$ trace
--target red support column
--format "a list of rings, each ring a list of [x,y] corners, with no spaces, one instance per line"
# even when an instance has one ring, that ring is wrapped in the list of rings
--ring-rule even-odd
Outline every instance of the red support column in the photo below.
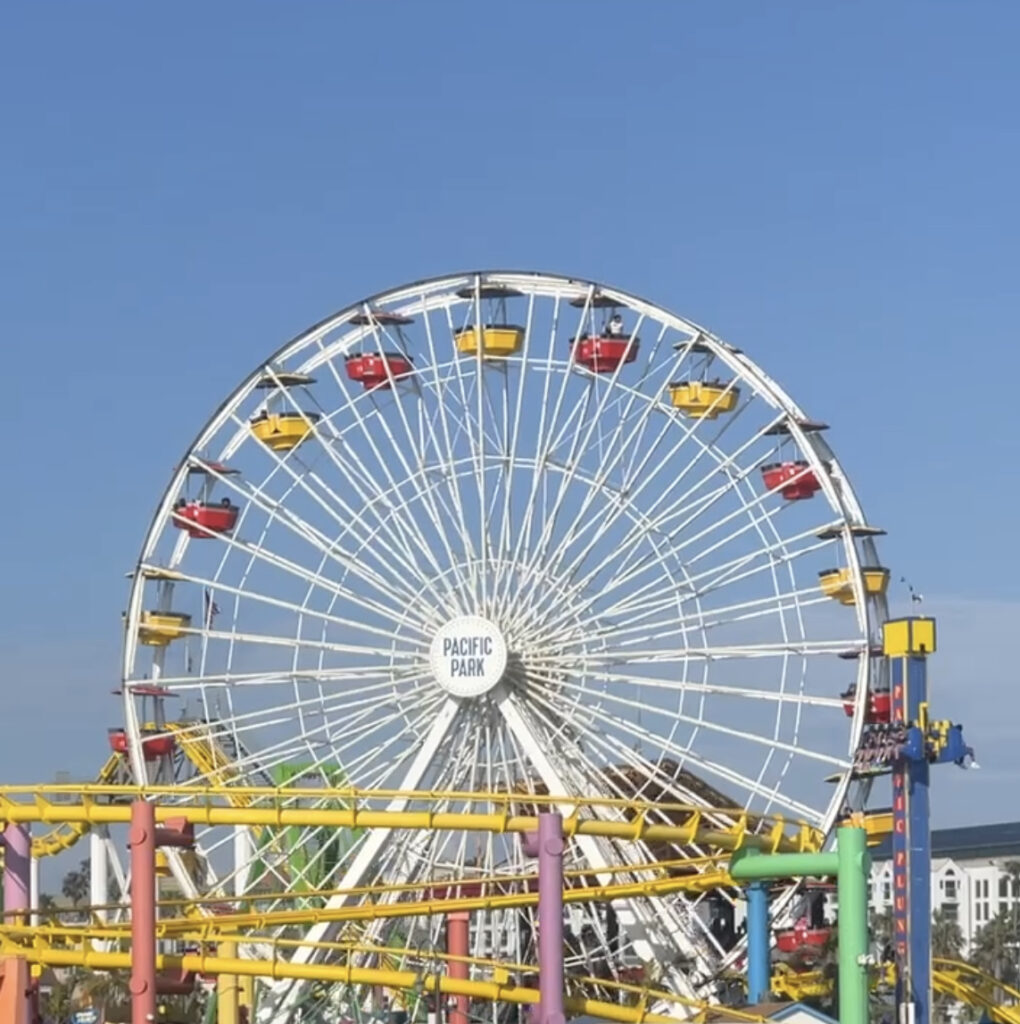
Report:
[[[156,879],[155,870],[156,830],[154,805],[144,800],[136,800],[132,805],[130,836],[132,963],[130,985],[132,997],[132,1024],[150,1024],[156,1020],[156,957],[155,924],[156,919],[155,890]]]
[[[469,954],[469,914],[466,910],[447,913],[447,951],[449,955],[466,958]],[[453,1001],[453,1008],[448,1015],[448,1024],[468,1024],[468,996],[456,995]],[[447,965],[448,975],[451,979],[467,980],[469,976],[469,965],[466,960],[454,961],[450,960]]]

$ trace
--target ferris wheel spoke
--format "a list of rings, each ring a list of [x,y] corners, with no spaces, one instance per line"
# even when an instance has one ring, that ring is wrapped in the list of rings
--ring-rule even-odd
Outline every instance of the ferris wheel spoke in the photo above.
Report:
[[[649,445],[644,443],[644,433],[651,421],[650,415],[644,419],[641,429],[631,436],[630,450],[631,454],[626,467],[622,470],[621,489],[628,489],[632,482],[640,477],[647,466],[652,463],[660,446],[676,428],[676,421],[674,415],[662,415],[662,424],[659,433]],[[689,360],[693,352],[695,343],[701,338],[700,333],[691,333],[674,347],[677,353],[667,377],[672,378],[682,373],[685,362]],[[682,430],[679,440],[681,444],[686,443],[688,434],[693,435],[698,426],[698,422],[693,422]],[[658,399],[661,391],[656,393],[655,400],[646,402],[648,413],[664,411]],[[668,378],[665,386],[670,384]]]
[[[290,649],[299,648],[308,651],[321,651],[341,654],[373,655],[378,653],[376,648],[330,641],[319,641],[308,638],[297,640],[293,636],[261,633],[243,633],[233,630],[228,632],[209,628],[190,628],[180,627],[180,634],[188,636],[199,636],[211,641],[218,640],[229,642],[235,645],[240,644],[250,645],[254,647],[284,647]],[[421,655],[416,652],[394,649],[392,656],[407,659],[419,659]]]
[[[336,542],[330,539],[290,509],[256,488],[236,484],[231,481],[230,486],[265,513],[268,518],[268,524],[278,523],[290,533],[304,541],[321,556],[341,567],[383,596],[393,601],[395,607],[405,606],[410,595],[405,591],[395,589],[393,585],[377,574],[368,570],[362,561],[340,548]],[[263,543],[256,546],[225,534],[218,535],[222,542],[268,560]],[[280,558],[275,564],[295,565],[288,560]],[[386,608],[386,614],[392,614],[392,609]],[[397,582],[406,585],[397,575]],[[377,606],[374,610],[379,611],[381,606]]]
[[[800,818],[814,824],[819,820],[816,810],[777,791],[761,785],[737,771],[699,754],[688,746],[682,746],[665,737],[657,736],[652,740],[662,751],[680,759],[681,767],[687,762],[697,765],[699,769],[712,775],[752,796],[779,804]],[[617,716],[610,715],[595,707],[585,709],[591,716],[607,727],[607,731],[598,733],[599,740],[608,740],[615,733],[629,736],[632,740],[641,743],[649,741],[648,735],[634,724]],[[616,742],[622,745],[622,741],[618,736]],[[551,710],[557,710],[554,703]]]
[[[516,476],[516,462],[520,441],[529,360],[532,342],[535,301],[535,295],[530,295],[525,319],[522,349],[518,371],[518,384],[514,404],[512,428],[508,426],[504,429],[505,455],[506,463],[503,508],[497,550],[500,562],[508,567],[506,572],[497,571],[494,578],[494,606],[500,611],[505,604],[505,588],[511,585],[509,569],[512,537],[513,533],[511,526],[514,511],[513,496],[513,482]],[[504,395],[509,396],[509,371]]]
[[[628,538],[623,541],[579,582],[573,585],[572,590],[587,590],[599,574],[607,570],[615,558],[618,568],[610,583],[597,590],[598,598],[603,600],[616,591],[624,591],[628,584],[640,579],[650,565],[658,564],[658,553],[656,549],[639,556],[642,545],[648,546],[650,537],[655,535],[661,527],[649,522],[640,529],[635,525]],[[678,543],[671,542],[670,553],[675,557],[723,525],[740,516],[751,516],[753,511],[760,504],[760,499],[748,500],[741,497],[741,504],[734,510],[704,529]],[[740,480],[735,478],[717,488],[699,508],[688,516],[687,520],[671,529],[672,536],[682,535],[686,529],[706,508],[725,495],[739,493],[738,485]],[[750,528],[761,532],[761,521],[751,521]],[[775,512],[781,511],[782,506],[777,506]]]
[[[599,470],[559,547],[560,553],[568,550],[577,535],[579,525],[587,523],[589,510],[596,498],[626,455],[627,446],[619,444],[627,427],[631,427],[630,432],[635,450],[643,437],[644,432],[654,413],[659,411],[658,401],[650,401],[635,388],[626,389],[627,404],[621,410],[615,427],[607,440]],[[631,426],[630,419],[632,408],[641,399],[640,413],[636,418],[636,424]],[[672,424],[664,416],[663,435]],[[664,337],[666,328],[662,327],[656,344]],[[553,566],[553,572],[558,570],[562,555]],[[621,491],[626,486],[621,480]],[[666,376],[672,376],[673,368]],[[649,375],[647,369],[643,379]]]
[[[701,481],[671,503],[666,510],[651,518],[652,513],[662,500],[662,496],[636,518],[630,511],[639,493],[649,483],[647,479],[634,492],[614,503],[613,510],[608,517],[590,520],[578,533],[591,532],[590,540],[566,567],[559,566],[559,575],[574,579],[570,589],[573,594],[590,589],[599,574],[606,573],[613,564],[627,564],[627,560],[653,535],[662,534],[664,525],[675,509],[687,509],[691,494],[701,486]],[[580,578],[574,577],[595,549],[602,534],[614,526],[623,514],[633,515],[630,534],[617,544]],[[713,452],[718,464],[709,474],[709,479],[715,472],[726,472],[733,461],[744,449],[740,449],[725,458]],[[702,446],[701,451],[665,490],[664,495],[689,471],[706,448]],[[732,479],[718,489],[718,493],[728,493],[728,488],[736,486],[736,481]],[[717,497],[714,491],[708,498],[701,498],[701,504],[711,503]],[[669,531],[675,536],[681,532],[684,524]],[[648,555],[638,565],[638,569],[652,556]]]
[[[225,537],[223,542],[233,549],[248,555],[252,563],[262,562],[323,591],[334,598],[342,598],[344,602],[393,622],[411,621],[423,636],[427,631],[429,625],[422,620],[408,619],[408,614],[413,606],[406,597],[393,605],[383,604],[349,589],[339,586],[331,580],[271,551],[261,543],[246,542],[233,537]]]
[[[788,641],[757,644],[702,646],[698,647],[688,646],[672,650],[657,648],[645,650],[618,652],[603,651],[586,656],[586,666],[590,668],[602,665],[674,662],[680,659],[714,661],[733,659],[785,657],[789,655],[833,657],[855,650],[863,652],[867,650],[867,640],[820,640],[792,639]],[[542,656],[544,662],[568,665],[577,660],[577,655],[570,653],[548,653]]]
[[[837,709],[843,714],[844,702],[842,698],[821,696],[784,690],[766,690],[731,684],[708,684],[686,679],[670,679],[645,675],[629,670],[624,673],[616,673],[601,669],[594,678],[597,682],[618,685],[625,688],[631,685],[650,688],[678,694],[691,693],[741,698],[754,701]],[[559,676],[548,672],[542,673],[539,667],[538,672],[543,682],[548,685],[562,685],[583,694],[587,689],[580,684],[560,681]],[[667,708],[659,707],[657,713],[663,713]]]
[[[359,562],[367,563],[370,559],[385,578],[388,574],[397,584],[406,581],[395,569],[395,563],[403,561],[405,573],[416,579],[422,575],[402,537],[392,531],[388,517],[379,514],[371,497],[358,482],[352,472],[348,477],[349,484],[363,500],[359,509],[347,501],[295,455],[285,459],[270,449],[265,449],[274,462],[274,469],[259,486],[241,484],[214,470],[213,475],[241,497],[251,500],[256,496],[255,504],[273,520],[270,508],[265,507],[267,501],[273,506],[282,506],[282,502],[270,499],[264,490],[276,474],[280,473],[291,482],[285,496],[291,496],[295,487],[342,529],[343,533],[331,543],[338,548],[344,532],[359,541]],[[381,559],[372,540],[381,533],[389,538],[389,559]],[[326,450],[321,433],[306,416],[310,432],[320,439],[320,447]],[[366,564],[359,567],[359,572],[375,577],[379,572],[370,572]],[[241,429],[247,430],[247,424],[234,413],[233,418]],[[335,466],[338,462],[330,449],[327,454]],[[374,527],[367,519],[369,512],[376,518]],[[297,472],[293,466],[299,466],[303,472]]]
[[[351,778],[355,778],[365,763],[381,757],[399,746],[408,747],[416,736],[411,725],[405,722],[401,729],[386,737],[385,732],[390,725],[400,722],[405,716],[399,711],[380,716],[375,707],[369,706],[361,709],[344,724],[344,742],[330,744],[332,755],[341,769]],[[323,723],[237,758],[232,768],[257,768],[262,772],[271,772],[273,768],[292,762],[296,754],[307,752],[308,744],[322,736],[332,737],[334,723],[324,719]],[[267,725],[279,725],[287,723],[292,719],[277,717],[276,721],[247,722],[243,728],[237,728],[235,718],[229,734],[241,748],[244,734],[258,735],[265,731]],[[349,758],[344,757],[349,749],[362,747],[368,739],[383,733],[382,739],[377,739],[368,751]],[[432,709],[429,705],[418,705],[418,721],[424,721]],[[406,755],[397,750],[396,755],[389,763],[390,769],[397,768]]]
[[[775,736],[766,736],[755,732],[719,725],[700,715],[689,715],[673,707],[666,708],[650,704],[637,698],[625,696],[613,689],[605,688],[594,695],[588,688],[567,682],[552,676],[544,677],[538,674],[532,677],[538,679],[546,684],[579,693],[589,701],[597,703],[603,701],[611,703],[615,706],[652,717],[668,715],[673,721],[680,722],[742,742],[763,746],[845,769],[851,766],[846,759],[780,740]],[[641,685],[649,685],[644,679]]]
[[[234,597],[273,607],[349,629],[392,640],[393,632],[372,625],[366,622],[339,616],[328,612],[318,610],[308,604],[302,605],[269,596],[252,589],[244,589],[226,583],[222,580],[176,569],[174,574],[179,578],[176,582],[188,582],[209,590],[214,595],[229,594]],[[158,567],[147,565],[142,570],[159,571]]]
[[[534,445],[534,471],[523,518],[517,533],[517,539],[511,560],[514,565],[521,564],[532,550],[532,535],[540,490],[546,497],[548,462],[551,452],[551,442],[571,374],[565,368],[560,374],[560,388],[554,404],[552,398],[553,367],[560,364],[554,358],[560,314],[560,300],[558,296],[553,304],[551,330],[548,352],[540,371],[543,378],[541,399],[539,405],[539,417]],[[590,310],[591,292],[588,293],[575,335],[580,336]],[[526,367],[521,368],[521,387],[524,387]]]
[[[551,508],[544,511],[543,528],[531,558],[531,565],[546,560],[549,554],[549,546],[555,533],[565,498],[575,478],[580,454],[588,449],[609,403],[614,399],[614,389],[624,364],[620,363],[613,372],[610,379],[602,390],[595,409],[586,428],[570,430],[570,444],[564,461],[565,469],[560,475],[558,488]],[[631,336],[635,343],[644,321],[643,316],[639,316]],[[558,437],[552,441],[547,451],[546,459],[550,459],[560,442]],[[563,370],[565,384],[571,372],[569,363]],[[619,416],[621,423],[626,419],[626,410]],[[568,426],[565,422],[561,437],[567,432]],[[586,502],[580,514],[588,507]],[[582,405],[578,404],[575,409],[580,410]],[[529,575],[527,568],[524,576]]]
[[[429,315],[425,310],[425,297],[422,295],[423,323],[432,369],[432,377],[431,386],[435,392],[442,447],[437,445],[436,452],[445,451],[452,463],[454,455],[447,405],[444,399],[445,391],[444,384],[439,374],[440,361],[437,356],[436,344]],[[457,518],[452,521],[460,527],[458,540],[463,548],[462,557],[470,564],[474,564],[476,557],[471,536],[464,513],[464,503],[457,474],[451,468],[447,468],[448,482],[452,496],[452,503]],[[468,578],[473,591],[474,583],[469,572]]]
[[[708,593],[722,585],[738,581],[750,575],[777,564],[788,566],[798,559],[811,555],[826,548],[831,542],[817,538],[821,527],[816,527],[772,541],[766,540],[762,545],[749,553],[721,563],[714,563],[689,575],[688,582],[694,584],[698,593]],[[696,564],[722,548],[735,539],[735,535],[730,535],[688,559],[687,565],[690,571]],[[748,525],[735,532],[743,533],[753,529],[754,525]],[[754,564],[767,559],[764,566]]]
[[[424,453],[418,448],[404,408],[404,390],[391,380],[390,384],[395,398],[394,405],[403,426],[407,442],[419,467],[424,465]],[[407,461],[404,455],[403,447],[397,440],[384,416],[378,415],[375,420],[389,441],[388,448],[396,457],[403,468],[406,482],[416,478],[417,472]],[[439,580],[444,580],[439,561],[431,547],[418,530],[419,549],[429,564],[433,575]],[[441,520],[434,502],[432,488],[425,486],[417,490],[417,497],[427,509],[434,524]],[[372,320],[372,332],[379,355],[384,358],[385,347],[379,335],[379,325]],[[340,394],[346,394],[339,374],[332,359],[327,362]],[[394,494],[400,494],[400,488],[388,474]],[[360,415],[358,421],[363,434],[370,434]],[[446,602],[452,601],[452,588],[446,584]],[[379,453],[378,457],[385,467],[388,462]],[[408,519],[414,524],[415,517],[409,513]],[[445,534],[439,530],[440,538],[445,541]]]
[[[694,632],[705,634],[712,629],[760,618],[771,619],[786,612],[829,603],[829,599],[814,588],[803,591],[780,592],[763,597],[718,607],[699,607],[694,615],[685,614],[666,605],[661,608],[659,619],[640,616],[629,618],[627,624],[617,623],[611,632],[606,630],[597,635],[605,643],[610,639],[620,647],[676,637],[685,637]],[[571,639],[560,632],[552,636],[562,643],[571,644]],[[784,636],[784,643],[791,638]]]
[[[419,392],[419,397],[416,403],[419,425],[417,434],[412,428],[405,407],[406,389],[394,387],[395,400],[394,405],[403,426],[406,440],[416,462],[423,471],[427,464],[424,425],[428,424],[433,443],[433,449],[438,452],[439,448],[435,443],[434,425],[428,415],[423,395]],[[421,498],[427,505],[433,524],[438,524],[453,518],[452,511],[441,494],[439,487],[423,486],[421,490]],[[458,561],[454,556],[446,530],[437,527],[436,531],[456,583],[463,589],[466,583]],[[455,586],[447,582],[448,599],[456,603],[454,596]],[[390,438],[394,448],[399,448],[399,444],[391,433]],[[409,480],[415,475],[408,466],[406,470]],[[384,350],[377,336],[377,346],[381,354]],[[437,563],[433,568],[445,579]],[[438,503],[442,504],[442,511]]]
[[[718,471],[725,471],[730,462],[758,441],[760,436],[766,436],[768,425],[730,456],[723,458],[717,446],[723,435],[734,428],[740,416],[750,405],[746,401],[714,434],[710,440],[703,442],[696,432],[702,421],[695,421],[681,430],[678,439],[664,456],[657,457],[657,445],[650,447],[630,477],[624,483],[622,490],[628,497],[628,502],[618,504],[604,526],[611,527],[646,491],[650,491],[658,482],[659,474],[667,470],[672,471],[681,452],[688,443],[693,443],[698,450],[684,467],[675,474],[643,513],[655,530],[660,529],[658,518],[652,518],[660,505],[699,463],[706,454],[715,459],[716,465],[707,475],[710,480]],[[575,558],[566,572],[571,576],[587,557],[592,546],[591,540],[585,549]],[[670,505],[687,503],[704,482],[703,477]],[[648,400],[658,407],[657,398]],[[632,487],[632,480],[641,482]]]

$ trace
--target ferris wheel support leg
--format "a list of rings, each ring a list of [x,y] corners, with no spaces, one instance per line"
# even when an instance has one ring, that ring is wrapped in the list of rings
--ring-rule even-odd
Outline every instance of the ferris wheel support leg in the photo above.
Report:
[[[109,875],[107,836],[107,826],[97,825],[92,827],[89,836],[90,896],[90,904],[94,907],[102,907],[109,903],[108,881]],[[104,910],[94,910],[99,922],[105,923],[108,913]]]
[[[25,924],[30,906],[31,884],[31,837],[28,825],[11,823],[6,826],[3,833],[4,857],[3,887],[4,907],[4,920],[9,924]],[[5,960],[4,986],[5,1004],[13,1010],[11,1020],[28,1022],[30,1018],[31,997],[30,992],[32,985],[25,962],[17,959]]]
[[[29,887],[31,912],[30,917],[30,923],[31,927],[35,928],[39,927],[40,921],[40,917],[38,912],[39,902],[40,883],[39,876],[39,858],[34,855],[30,856],[30,885]]]

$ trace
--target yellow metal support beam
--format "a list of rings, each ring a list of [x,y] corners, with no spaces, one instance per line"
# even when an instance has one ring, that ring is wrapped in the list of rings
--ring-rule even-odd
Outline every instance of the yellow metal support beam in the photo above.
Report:
[[[181,817],[194,825],[235,826],[370,828],[526,833],[537,830],[537,816],[513,813],[521,804],[540,805],[564,798],[501,793],[479,794],[336,789],[207,787],[45,786],[0,787],[0,820],[7,822],[122,824],[130,821],[130,800],[140,798],[155,800],[157,822]],[[752,846],[772,853],[816,850],[822,843],[823,835],[805,823],[795,823],[792,834],[783,818],[754,818],[735,808],[709,809],[682,805],[633,803],[589,798],[571,798],[575,811],[564,819],[564,834],[597,836],[625,841],[663,842],[686,846],[695,844],[728,850]],[[363,806],[368,802],[398,797],[430,804],[453,801],[500,807],[497,811],[386,810]],[[310,800],[346,803],[350,806],[312,807],[291,805],[295,801]],[[594,816],[598,811],[633,814],[631,820],[610,820]],[[685,817],[681,825],[648,821],[649,815]],[[237,806],[241,799],[250,799],[250,806]]]

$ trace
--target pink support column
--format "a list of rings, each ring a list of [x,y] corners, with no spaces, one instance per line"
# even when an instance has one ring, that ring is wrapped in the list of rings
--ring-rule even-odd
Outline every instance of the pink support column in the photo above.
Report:
[[[135,800],[132,805],[130,836],[132,962],[130,984],[132,999],[132,1024],[151,1024],[156,1018],[155,863],[156,831],[154,805],[144,800]]]
[[[30,871],[31,841],[27,826],[20,824],[8,824],[4,830],[3,837],[5,853],[3,889],[4,893],[4,910],[7,923],[27,923],[27,913],[30,903]]]
[[[564,842],[562,832],[562,817],[559,813],[545,812],[539,814],[538,838],[539,910],[539,988],[540,992],[539,1015],[540,1024],[564,1024],[563,893],[563,864]]]
[[[4,857],[3,888],[5,922],[9,924],[27,924],[30,905],[31,841],[29,829],[26,825],[10,823],[3,830]],[[16,1005],[21,1020],[30,1021],[32,981],[22,984],[16,968],[13,960],[6,962],[11,965],[9,979],[4,979],[7,986],[8,1005]]]
[[[469,928],[470,920],[468,911],[458,911],[446,914],[447,938],[447,953],[453,956],[466,958],[469,954]],[[456,995],[453,1001],[453,1006],[448,1017],[448,1024],[468,1024],[468,996]],[[465,960],[447,962],[448,976],[452,979],[466,980],[469,976],[469,963]]]

